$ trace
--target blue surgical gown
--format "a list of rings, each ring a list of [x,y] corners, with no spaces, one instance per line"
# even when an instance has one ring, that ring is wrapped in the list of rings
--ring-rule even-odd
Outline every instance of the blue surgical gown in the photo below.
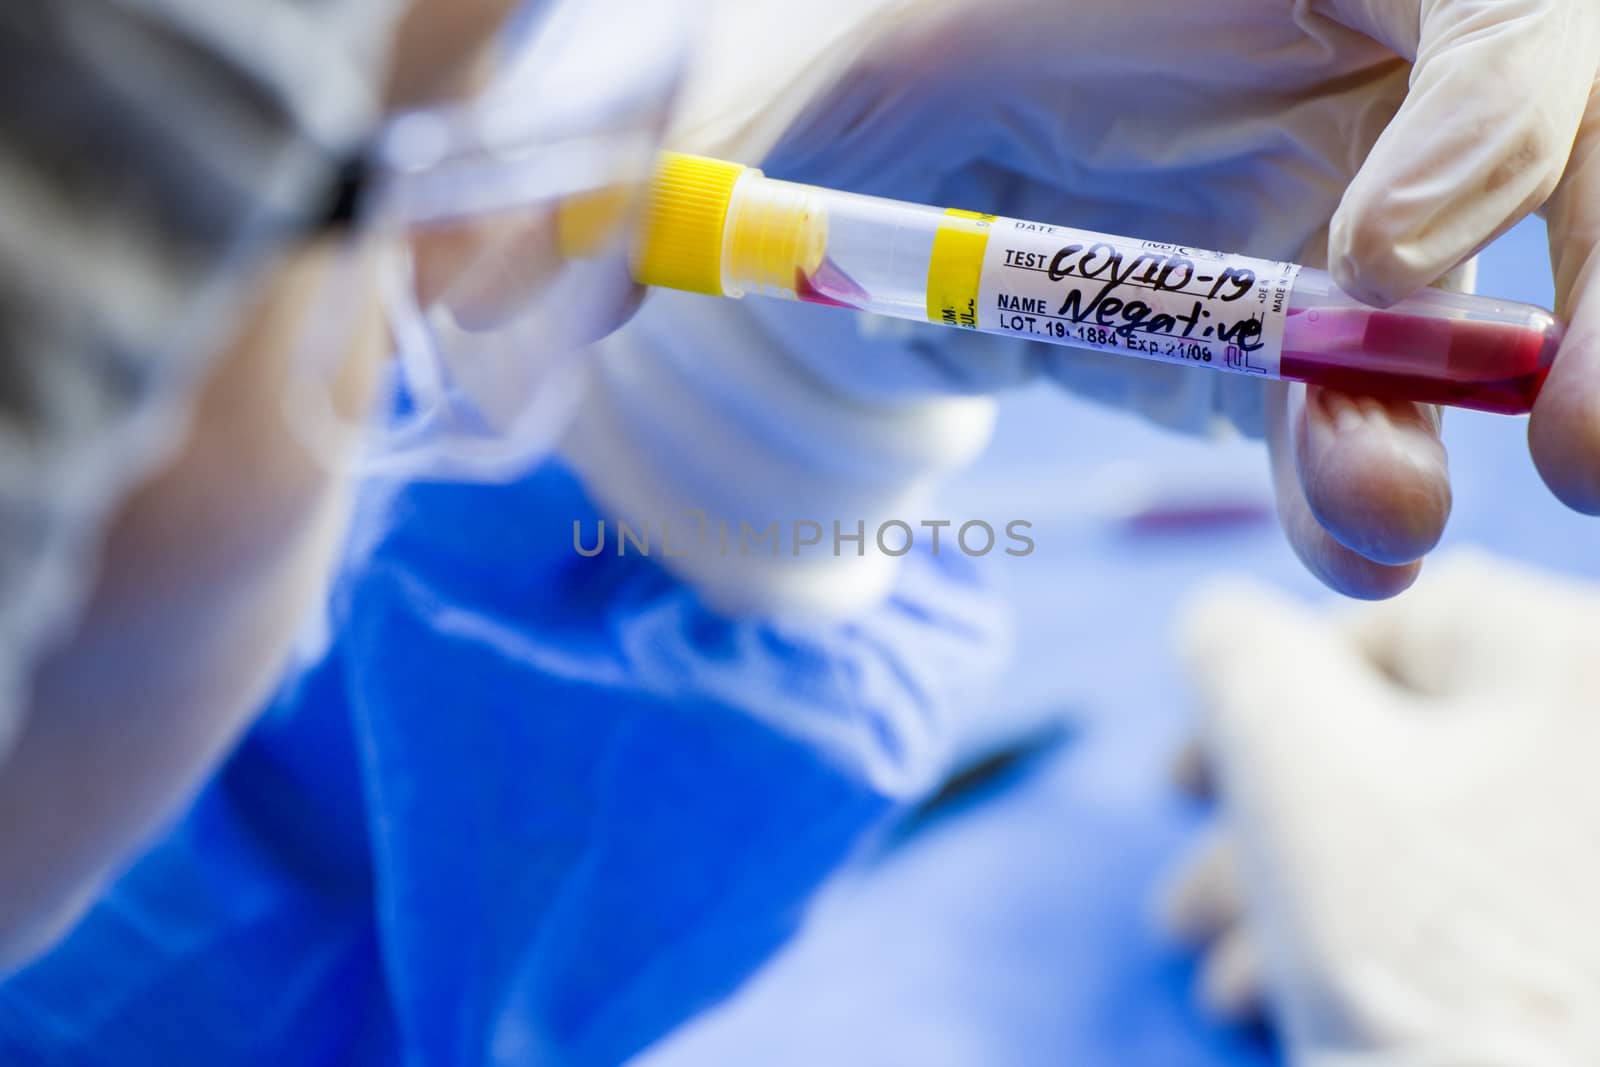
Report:
[[[548,463],[514,485],[369,484],[362,495],[346,559],[328,608],[328,638],[291,673],[253,730],[176,826],[125,872],[64,943],[0,988],[0,1064],[427,1066],[617,1064],[733,990],[796,929],[818,884],[939,773],[948,717],[977,698],[1005,660],[1006,630],[995,602],[960,555],[912,555],[892,599],[853,623],[725,619],[637,553],[584,558],[572,549],[574,519],[592,533],[598,515],[567,471]]]

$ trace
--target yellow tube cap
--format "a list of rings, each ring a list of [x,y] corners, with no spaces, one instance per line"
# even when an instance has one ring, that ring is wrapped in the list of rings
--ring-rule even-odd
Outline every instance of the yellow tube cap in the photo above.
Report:
[[[631,259],[632,275],[639,284],[724,296],[722,281],[722,258],[725,224],[734,187],[747,168],[742,165],[676,153],[662,153],[642,206],[638,235]]]

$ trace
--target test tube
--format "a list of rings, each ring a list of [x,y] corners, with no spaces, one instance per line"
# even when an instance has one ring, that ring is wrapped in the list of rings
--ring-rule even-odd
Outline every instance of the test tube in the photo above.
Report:
[[[847,193],[768,178],[757,169],[693,156],[664,154],[645,198],[630,264],[639,283],[738,298],[753,293],[1190,366],[1332,386],[1353,393],[1514,414],[1530,411],[1561,342],[1562,326],[1547,309],[1504,300],[1427,289],[1387,309],[1372,308],[1343,293],[1325,271],[1287,263]]]

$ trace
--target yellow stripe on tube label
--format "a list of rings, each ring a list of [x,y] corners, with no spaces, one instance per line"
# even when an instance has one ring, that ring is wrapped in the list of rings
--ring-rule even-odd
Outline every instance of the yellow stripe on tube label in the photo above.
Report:
[[[926,289],[927,316],[931,322],[975,330],[978,325],[977,301],[984,262],[994,216],[953,209],[946,212],[947,219],[936,234],[929,265]]]

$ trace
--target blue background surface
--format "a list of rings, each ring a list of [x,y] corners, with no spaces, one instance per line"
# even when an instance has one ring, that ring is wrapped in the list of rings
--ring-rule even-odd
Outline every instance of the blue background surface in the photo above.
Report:
[[[1198,530],[1136,532],[1111,517],[1095,486],[1141,480],[1172,490],[1195,484],[1219,484],[1243,499],[1268,500],[1264,453],[1249,442],[1210,445],[1161,433],[1042,388],[1007,398],[996,441],[980,465],[950,493],[951,510],[989,519],[1033,520],[1038,549],[1030,558],[987,561],[1017,613],[1019,656],[1005,693],[986,714],[999,724],[1061,711],[1078,726],[1072,742],[1011,784],[966,805],[894,850],[836,880],[804,933],[737,998],[640,1059],[650,1067],[716,1063],[951,1066],[1114,1065],[1119,1067],[1273,1063],[1261,1037],[1226,1031],[1205,1020],[1194,1005],[1192,960],[1160,938],[1151,917],[1154,894],[1205,817],[1169,788],[1167,771],[1193,708],[1171,650],[1172,614],[1187,593],[1219,571],[1243,571],[1310,598],[1329,597],[1299,566],[1270,518]],[[1565,511],[1542,487],[1525,447],[1526,420],[1451,411],[1445,424],[1456,493],[1446,544],[1473,544],[1569,573],[1600,577],[1600,525]],[[1484,255],[1478,291],[1552,306],[1544,227],[1529,220]]]

